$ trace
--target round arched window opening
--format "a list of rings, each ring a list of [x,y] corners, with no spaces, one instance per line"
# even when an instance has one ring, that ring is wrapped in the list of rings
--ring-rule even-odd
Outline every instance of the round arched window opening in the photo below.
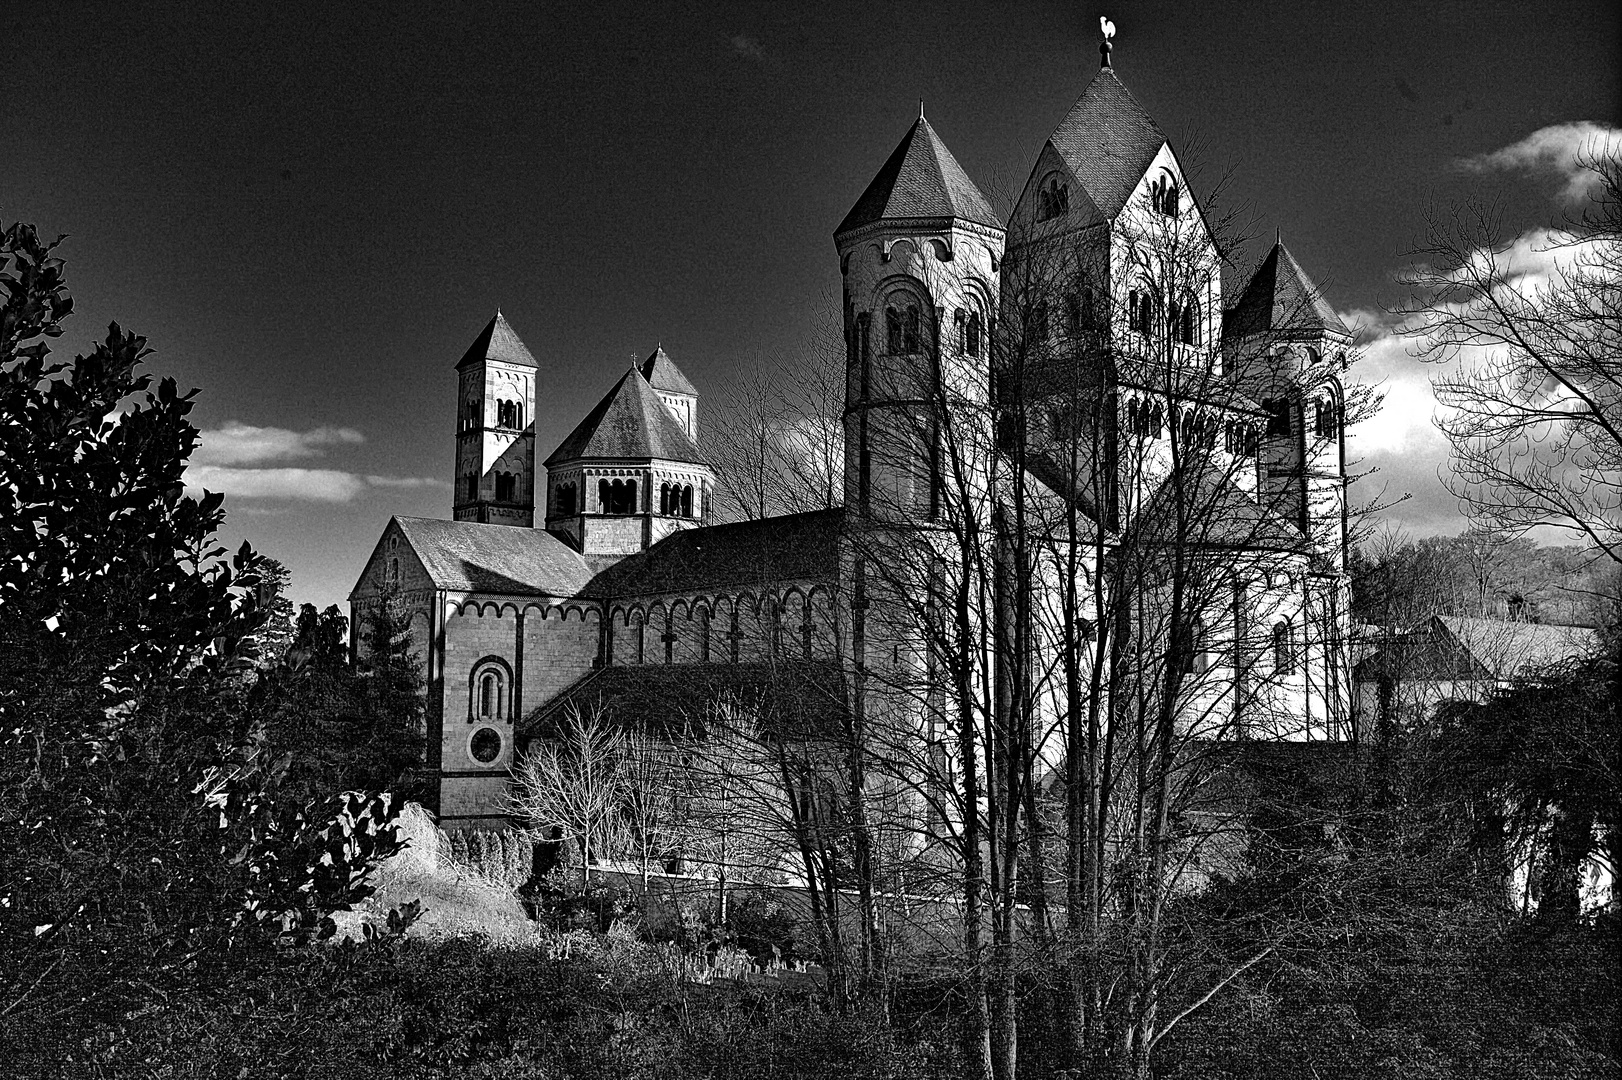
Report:
[[[469,742],[469,754],[477,762],[483,764],[493,763],[501,754],[503,747],[503,737],[494,727],[479,727],[472,735]]]

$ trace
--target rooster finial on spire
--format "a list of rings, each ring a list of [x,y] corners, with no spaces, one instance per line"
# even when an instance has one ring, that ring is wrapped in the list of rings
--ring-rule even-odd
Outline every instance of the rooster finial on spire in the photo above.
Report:
[[[1107,69],[1111,67],[1110,53],[1112,49],[1111,40],[1115,35],[1115,25],[1106,17],[1100,16],[1100,28],[1103,39],[1100,45],[1101,63],[1101,69]]]

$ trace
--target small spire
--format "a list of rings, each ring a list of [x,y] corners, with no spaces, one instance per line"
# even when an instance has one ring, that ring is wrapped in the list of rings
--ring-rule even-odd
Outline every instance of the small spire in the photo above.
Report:
[[[920,98],[919,103],[919,108],[918,119],[921,121],[925,119],[924,100]]]
[[[1112,68],[1111,59],[1112,48],[1111,41],[1115,34],[1115,25],[1106,17],[1100,16],[1100,28],[1103,39],[1100,45],[1101,64],[1100,70]]]
[[[1276,223],[1276,229],[1275,246],[1282,246],[1282,230],[1281,223]]]

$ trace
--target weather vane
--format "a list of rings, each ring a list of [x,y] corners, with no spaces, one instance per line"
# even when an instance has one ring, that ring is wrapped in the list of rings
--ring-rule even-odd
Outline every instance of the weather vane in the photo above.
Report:
[[[1103,38],[1100,46],[1101,60],[1101,68],[1111,68],[1110,54],[1112,49],[1111,40],[1115,35],[1115,25],[1106,17],[1100,16],[1100,27]]]

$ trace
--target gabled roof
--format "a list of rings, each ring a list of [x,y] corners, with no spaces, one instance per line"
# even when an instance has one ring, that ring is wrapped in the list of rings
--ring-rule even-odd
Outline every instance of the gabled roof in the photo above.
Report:
[[[1281,518],[1260,500],[1236,486],[1231,477],[1208,462],[1198,459],[1189,461],[1177,472],[1168,475],[1146,501],[1127,531],[1130,542],[1142,542],[1157,546],[1183,545],[1189,548],[1245,549],[1305,553],[1311,548],[1299,528]],[[1183,511],[1180,519],[1178,509],[1179,500]]]
[[[397,516],[393,520],[437,587],[457,591],[561,597],[574,596],[587,586],[593,575],[585,559],[557,537],[541,529]]]
[[[590,585],[590,596],[615,597],[699,591],[713,587],[782,581],[832,579],[838,574],[838,543],[843,517],[842,507],[791,515],[676,531],[642,552],[631,555],[602,571]]]
[[[658,459],[706,464],[704,458],[681,424],[665,406],[639,370],[633,368],[627,372],[546,460],[546,466],[582,459]]]
[[[1315,333],[1325,331],[1350,337],[1350,332],[1294,257],[1279,240],[1272,248],[1249,281],[1236,303],[1224,315],[1224,336],[1240,336],[1272,332],[1300,332]]]
[[[468,365],[489,359],[530,367],[539,366],[533,356],[498,309],[495,315],[475,339],[456,366],[458,370]]]
[[[1596,631],[1585,628],[1502,621],[1484,618],[1443,615],[1435,619],[1470,656],[1495,678],[1509,678],[1524,670],[1542,668],[1563,660],[1591,655],[1598,649],[1599,639]]]
[[[1118,215],[1168,139],[1149,114],[1134,100],[1110,66],[1101,69],[1050,137],[1050,143],[1060,155],[1100,212],[1110,219]]]
[[[1002,223],[985,196],[971,180],[925,118],[920,116],[838,227],[835,236],[881,220],[901,220],[955,218],[1002,229]]]
[[[659,344],[652,354],[639,365],[639,371],[655,390],[670,393],[697,396],[698,391]]]

